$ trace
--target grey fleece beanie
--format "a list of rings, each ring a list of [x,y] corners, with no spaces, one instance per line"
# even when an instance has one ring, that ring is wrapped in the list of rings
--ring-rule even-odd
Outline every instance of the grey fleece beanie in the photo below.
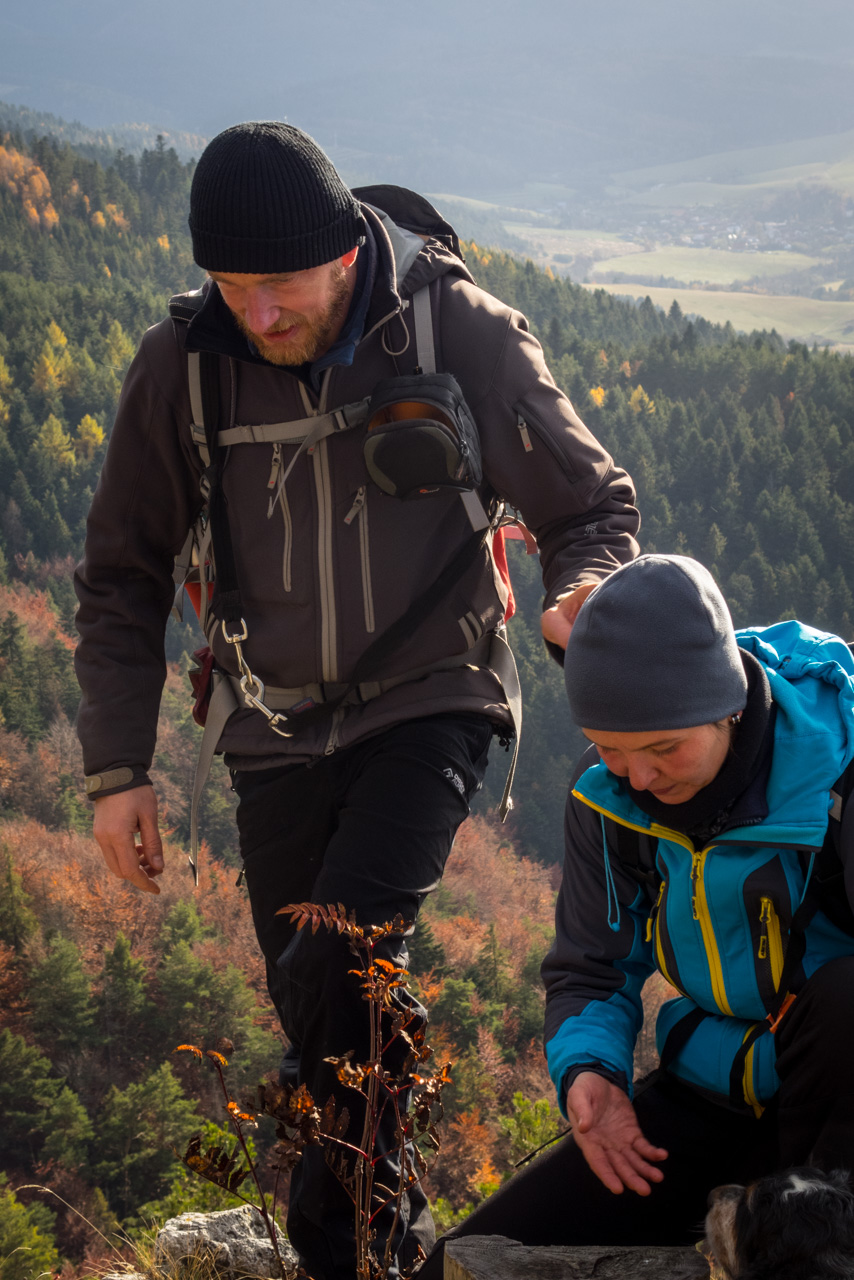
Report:
[[[572,718],[577,725],[596,730],[622,732],[683,728],[719,721],[745,707],[747,683],[728,608],[710,573],[692,558],[666,555],[645,555],[613,572],[585,601],[574,624],[566,652],[564,671]]]

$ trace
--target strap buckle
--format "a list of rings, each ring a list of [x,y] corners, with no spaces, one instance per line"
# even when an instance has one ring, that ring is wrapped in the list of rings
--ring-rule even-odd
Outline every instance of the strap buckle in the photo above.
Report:
[[[766,1020],[768,1021],[771,1034],[775,1034],[784,1017],[796,999],[796,995],[790,992],[786,996],[779,1010],[775,1016],[769,1013]]]

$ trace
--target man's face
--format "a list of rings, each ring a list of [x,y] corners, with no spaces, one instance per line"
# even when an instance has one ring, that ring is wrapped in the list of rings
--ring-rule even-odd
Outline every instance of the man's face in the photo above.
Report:
[[[355,249],[340,259],[300,272],[277,274],[208,273],[217,285],[238,326],[266,360],[277,365],[294,366],[313,361],[325,353],[338,337],[344,322],[355,285]]]

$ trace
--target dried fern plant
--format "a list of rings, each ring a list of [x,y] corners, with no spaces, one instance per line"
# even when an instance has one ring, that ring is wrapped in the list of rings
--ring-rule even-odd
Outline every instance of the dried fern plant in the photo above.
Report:
[[[238,1139],[241,1156],[216,1145],[203,1148],[200,1134],[192,1138],[182,1159],[191,1171],[251,1204],[262,1217],[283,1278],[289,1277],[274,1221],[280,1174],[294,1168],[308,1145],[325,1145],[326,1159],[354,1205],[356,1280],[386,1280],[394,1259],[391,1251],[406,1196],[424,1179],[441,1144],[437,1128],[442,1116],[442,1091],[450,1081],[448,1062],[431,1074],[424,1067],[432,1056],[420,1015],[394,996],[405,987],[409,971],[374,954],[378,941],[403,934],[411,927],[400,917],[380,925],[360,926],[342,904],[298,903],[281,909],[299,929],[309,926],[314,934],[322,927],[343,937],[360,967],[347,971],[358,977],[369,1016],[369,1060],[354,1062],[354,1053],[328,1059],[341,1085],[362,1095],[365,1115],[358,1143],[345,1138],[350,1126],[350,1111],[332,1096],[319,1108],[306,1087],[267,1083],[259,1087],[254,1104],[241,1109],[230,1095],[223,1072],[228,1063],[220,1052],[183,1044],[174,1051],[192,1052],[199,1060],[207,1058],[217,1071],[229,1122]],[[277,1179],[269,1203],[245,1139],[245,1128],[256,1125],[256,1115],[271,1115],[276,1125],[275,1167]],[[390,1153],[376,1150],[380,1123],[391,1113],[400,1170],[396,1188],[383,1187],[375,1177],[376,1165]],[[377,1253],[377,1217],[392,1205],[392,1220],[381,1255]],[[257,1203],[240,1190],[249,1178],[255,1185]],[[387,1068],[392,1047],[400,1064],[394,1071]],[[401,1270],[401,1280],[410,1280],[412,1271]]]

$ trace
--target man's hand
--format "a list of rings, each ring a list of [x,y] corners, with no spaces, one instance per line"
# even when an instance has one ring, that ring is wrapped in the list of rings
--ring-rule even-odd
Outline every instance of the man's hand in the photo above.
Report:
[[[154,878],[163,873],[164,863],[157,818],[157,799],[152,786],[142,786],[95,800],[94,834],[109,869],[114,875],[147,892],[159,893],[160,889]],[[138,846],[134,838],[137,831],[142,839]]]
[[[612,1193],[621,1194],[625,1187],[642,1196],[650,1195],[651,1184],[663,1181],[663,1172],[649,1161],[661,1161],[667,1158],[667,1151],[653,1146],[646,1140],[639,1127],[633,1106],[623,1090],[597,1073],[584,1071],[577,1076],[567,1092],[567,1113],[572,1124],[575,1139],[591,1170]]]
[[[582,604],[598,584],[588,583],[580,586],[561,599],[553,606],[544,612],[541,620],[542,632],[545,639],[565,649],[574,623]]]

